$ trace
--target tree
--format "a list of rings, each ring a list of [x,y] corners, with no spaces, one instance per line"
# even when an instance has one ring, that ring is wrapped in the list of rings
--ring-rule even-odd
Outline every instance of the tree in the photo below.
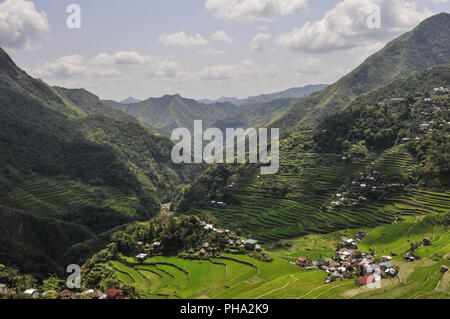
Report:
[[[365,145],[361,145],[355,144],[350,147],[350,148],[347,152],[348,156],[351,158],[366,158],[368,154],[368,151]]]

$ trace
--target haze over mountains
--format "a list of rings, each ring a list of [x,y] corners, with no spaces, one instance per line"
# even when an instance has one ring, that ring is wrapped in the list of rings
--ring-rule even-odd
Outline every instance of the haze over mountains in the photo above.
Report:
[[[142,102],[130,104],[124,104],[111,101],[104,101],[104,103],[116,109],[127,113],[152,127],[168,132],[180,127],[193,129],[194,120],[203,120],[205,127],[209,126],[219,119],[239,113],[240,109],[239,107],[230,103],[216,103],[208,105],[197,102],[196,100],[184,98],[178,95],[166,95],[160,98],[150,98]]]
[[[287,109],[295,103],[298,98],[318,91],[324,89],[327,85],[312,85],[300,88],[293,88],[282,92],[251,97],[242,100],[235,98],[223,98],[215,101],[211,100],[202,100],[198,101],[185,98],[178,94],[174,95],[167,95],[160,98],[150,98],[144,101],[132,103],[133,99],[128,99],[126,103],[107,100],[101,101],[105,104],[115,109],[128,114],[132,116],[153,128],[158,129],[167,134],[176,128],[182,127],[192,130],[194,120],[203,120],[204,127],[217,127],[223,129],[230,127],[252,127],[262,124],[270,119],[277,114]]]
[[[128,97],[128,98],[122,101],[120,101],[120,103],[125,104],[129,104],[141,102],[141,100],[135,99],[132,97]]]
[[[207,99],[197,100],[201,103],[209,104],[218,103],[228,102],[237,105],[241,105],[260,104],[269,102],[277,99],[288,98],[298,98],[303,97],[308,95],[322,90],[328,86],[328,85],[322,84],[317,85],[310,85],[302,87],[292,88],[280,92],[268,94],[262,94],[257,96],[249,97],[245,99],[241,99],[234,97],[223,97],[219,99],[215,100]]]

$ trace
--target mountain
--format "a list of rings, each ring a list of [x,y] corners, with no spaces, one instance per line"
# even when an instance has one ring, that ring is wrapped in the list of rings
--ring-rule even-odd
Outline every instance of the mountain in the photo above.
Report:
[[[128,98],[120,102],[120,103],[124,104],[128,104],[137,103],[141,102],[141,100],[135,99],[132,97],[128,97]]]
[[[435,65],[450,63],[450,35],[448,31],[450,27],[450,13],[441,13],[424,21],[413,30],[388,43],[384,48],[367,59],[358,67],[335,83],[324,90],[302,99],[295,105],[284,113],[277,116],[267,124],[268,126],[289,129],[302,125],[314,124],[319,122],[328,116],[340,112],[358,96],[372,89],[413,73],[424,70]]]
[[[244,128],[257,127],[265,123],[278,114],[288,109],[299,100],[295,98],[280,98],[269,102],[252,104],[241,106],[242,111],[238,114],[229,116],[219,120],[212,125],[224,131],[228,128],[237,128],[241,127]]]
[[[136,123],[138,122],[138,120],[124,112],[120,111],[105,104],[99,99],[99,97],[91,93],[84,89],[70,89],[54,86],[53,89],[63,97],[71,103],[79,108],[88,114],[92,114],[103,115],[113,118],[120,121]]]
[[[144,101],[127,105],[108,101],[103,101],[108,105],[119,110],[127,113],[150,126],[170,133],[173,129],[182,127],[192,130],[193,128],[194,120],[203,120],[204,127],[209,127],[218,120],[231,115],[235,115],[239,113],[240,109],[239,107],[227,102],[223,103],[205,104],[200,103],[192,99],[187,99],[178,95],[166,95],[160,98],[150,98]]]
[[[280,92],[269,94],[264,94],[243,99],[239,99],[234,97],[223,97],[217,100],[208,100],[210,99],[199,100],[200,103],[210,104],[215,103],[220,103],[227,102],[232,103],[236,105],[243,105],[260,104],[270,102],[274,100],[285,98],[300,98],[325,89],[328,85],[321,84],[317,85],[309,85],[304,87],[292,88]]]
[[[99,114],[107,111],[94,95],[84,90],[69,90],[51,87],[42,81],[34,79],[18,68],[5,51],[0,48],[0,150],[0,218],[2,230],[0,257],[4,264],[17,266],[29,273],[44,275],[51,273],[63,273],[63,254],[75,245],[80,258],[92,252],[87,248],[80,247],[81,243],[89,239],[95,242],[98,237],[116,227],[138,220],[144,220],[160,212],[160,203],[170,201],[176,187],[192,179],[200,168],[175,165],[170,160],[170,154],[173,144],[169,139],[138,123],[121,121]],[[110,115],[119,114],[113,110]]]
[[[206,104],[223,103],[227,103],[225,102],[231,103],[237,105],[242,101],[241,99],[234,97],[221,97],[221,98],[213,100],[211,99],[202,99],[197,101],[200,103]]]
[[[280,141],[280,168],[277,174],[261,176],[260,165],[243,164],[227,165],[216,164],[207,169],[203,174],[176,196],[172,202],[174,209],[179,212],[209,213],[221,227],[242,231],[243,235],[256,239],[273,247],[282,247],[284,240],[313,233],[327,233],[347,229],[356,229],[394,223],[405,216],[429,214],[437,209],[446,213],[449,206],[450,168],[448,164],[450,160],[450,100],[448,95],[434,94],[434,87],[447,87],[450,83],[450,64],[436,66],[391,82],[359,96],[342,112],[329,117],[313,128],[306,127],[286,133]],[[437,208],[425,199],[428,193],[445,200]],[[428,96],[432,98],[432,105],[423,99]],[[401,102],[392,101],[393,97],[404,98]],[[226,204],[217,206],[218,201]]]

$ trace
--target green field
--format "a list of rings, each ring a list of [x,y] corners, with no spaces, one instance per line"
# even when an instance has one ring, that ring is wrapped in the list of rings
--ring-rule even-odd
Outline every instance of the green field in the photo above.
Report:
[[[358,287],[353,280],[340,281],[329,284],[324,283],[325,273],[320,271],[305,271],[289,262],[300,256],[314,257],[332,257],[336,251],[332,245],[342,238],[354,236],[358,229],[328,234],[309,235],[284,242],[284,248],[275,248],[271,253],[274,257],[273,262],[263,262],[245,255],[234,255],[226,254],[220,258],[193,260],[159,256],[148,259],[142,264],[136,263],[132,257],[110,262],[117,272],[118,279],[126,284],[137,283],[145,290],[148,298],[216,298],[220,299],[237,298],[261,299],[280,298],[284,299],[371,298],[449,298],[450,274],[440,272],[442,265],[450,265],[450,243],[449,222],[445,214],[434,213],[427,216],[409,216],[390,225],[364,229],[369,233],[360,245],[361,250],[366,251],[373,249],[378,257],[393,252],[397,254],[392,263],[400,266],[400,273],[396,278],[383,280],[379,288]],[[416,252],[421,258],[415,262],[407,263],[402,257],[409,247],[411,242],[421,241],[426,235],[434,241],[431,246],[419,248]]]

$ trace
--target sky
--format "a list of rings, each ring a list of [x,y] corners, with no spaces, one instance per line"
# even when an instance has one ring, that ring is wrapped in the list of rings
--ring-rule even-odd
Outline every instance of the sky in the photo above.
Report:
[[[31,75],[51,84],[71,88],[85,88],[104,99],[122,100],[130,96],[140,99],[178,93],[185,97],[198,99],[228,96],[245,97],[313,84],[331,84],[360,64],[368,57],[383,47],[387,42],[412,29],[425,19],[440,12],[450,12],[450,0],[208,0],[34,0],[0,0],[0,46],[8,52],[19,66]]]

